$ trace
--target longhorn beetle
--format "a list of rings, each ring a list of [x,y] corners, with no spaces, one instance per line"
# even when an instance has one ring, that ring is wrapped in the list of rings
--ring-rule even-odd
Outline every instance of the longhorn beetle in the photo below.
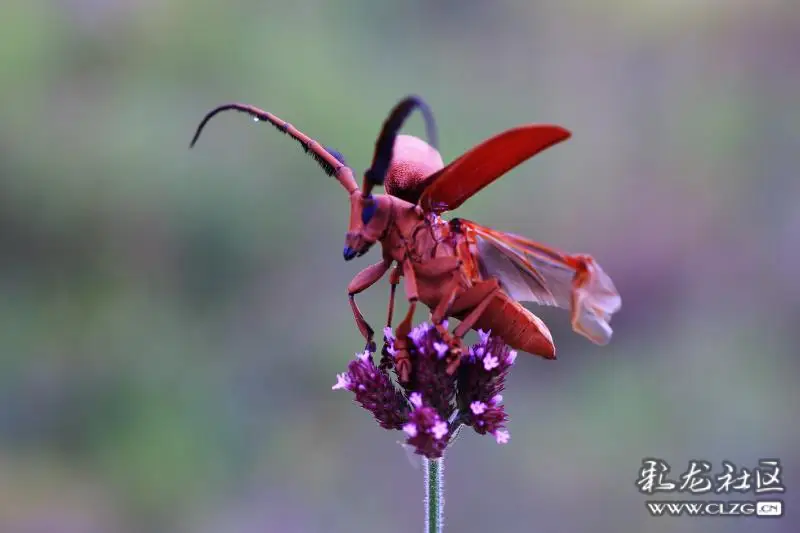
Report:
[[[418,300],[431,309],[431,321],[449,345],[448,374],[456,371],[463,348],[462,337],[471,329],[490,330],[513,348],[549,359],[556,359],[553,338],[545,323],[518,302],[526,301],[568,309],[574,331],[603,346],[611,339],[610,317],[621,308],[621,298],[610,278],[590,255],[564,253],[517,235],[498,231],[464,219],[445,220],[439,215],[456,208],[499,177],[536,154],[572,136],[569,131],[557,125],[531,124],[512,128],[486,140],[445,166],[437,149],[435,120],[428,105],[420,98],[412,95],[400,101],[389,114],[376,141],[372,165],[364,173],[360,189],[342,154],[321,145],[278,116],[243,103],[229,103],[211,110],[200,122],[190,146],[194,146],[208,120],[222,111],[235,110],[270,124],[300,143],[329,176],[335,177],[349,195],[350,217],[342,256],[347,261],[363,255],[378,241],[382,247],[382,259],[358,273],[348,286],[348,296],[357,327],[367,342],[367,350],[375,350],[374,332],[360,311],[354,297],[377,282],[391,269],[387,325],[391,327],[396,288],[402,277],[410,309],[396,329],[395,364],[400,382],[408,382],[411,367],[408,350],[409,335]],[[398,134],[405,120],[417,108],[423,113],[429,143],[413,136]],[[446,326],[446,317],[455,317],[461,321],[451,334]],[[383,184],[386,194],[373,194],[373,188]]]

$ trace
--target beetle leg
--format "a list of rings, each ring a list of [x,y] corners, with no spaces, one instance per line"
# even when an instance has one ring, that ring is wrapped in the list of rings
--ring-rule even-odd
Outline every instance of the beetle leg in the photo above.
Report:
[[[408,351],[409,334],[411,333],[413,316],[416,308],[416,300],[409,301],[409,308],[405,317],[398,326],[396,333],[394,363],[400,383],[406,383],[410,380],[411,366],[410,355]]]
[[[493,278],[478,283],[468,291],[468,295],[472,297],[479,298],[472,310],[468,313],[454,331],[455,336],[461,338],[471,329],[491,302],[491,300],[500,289],[500,285],[497,279]]]
[[[405,317],[398,326],[396,331],[395,350],[395,367],[400,383],[406,383],[409,381],[411,372],[411,363],[408,348],[409,335],[411,331],[413,318],[418,298],[418,289],[413,267],[410,261],[407,259],[402,263],[403,273],[405,280],[405,289],[407,298],[409,302],[409,308]]]
[[[365,290],[373,285],[382,278],[389,269],[391,262],[384,260],[364,269],[355,276],[348,286],[348,295],[351,307],[357,327],[366,340],[366,345],[365,350],[374,352],[376,348],[373,341],[374,331],[365,320],[355,300],[355,295]]]
[[[455,300],[463,290],[460,283],[460,277],[456,274],[463,264],[461,259],[455,256],[442,256],[427,261],[422,265],[415,265],[415,271],[421,275],[436,277],[451,274],[450,278],[442,284],[441,297],[438,304],[431,312],[430,319],[433,325],[448,344],[451,342],[451,336],[448,330],[443,325],[444,320],[449,316],[450,311]]]
[[[498,279],[493,278],[478,283],[463,293],[462,296],[466,298],[478,300],[472,309],[465,315],[463,319],[453,332],[454,340],[457,347],[452,347],[451,352],[452,356],[448,361],[447,373],[451,375],[456,371],[460,363],[460,352],[463,348],[462,339],[484,312],[491,302],[497,291],[501,290]]]
[[[443,338],[449,343],[451,336],[449,332],[443,323],[448,316],[454,302],[462,290],[458,278],[454,275],[445,285],[442,291],[443,295],[438,304],[431,314],[431,322]]]
[[[460,283],[458,277],[453,276],[446,286],[444,291],[444,296],[431,314],[431,320],[435,328],[449,348],[446,361],[447,365],[448,373],[452,375],[449,369],[454,366],[454,371],[460,361],[463,351],[460,340],[454,337],[443,323],[446,317],[448,316],[454,302],[463,291]]]
[[[387,317],[387,327],[391,328],[392,321],[394,310],[396,289],[402,275],[402,269],[397,265],[391,272],[389,281],[390,283],[390,293]]]

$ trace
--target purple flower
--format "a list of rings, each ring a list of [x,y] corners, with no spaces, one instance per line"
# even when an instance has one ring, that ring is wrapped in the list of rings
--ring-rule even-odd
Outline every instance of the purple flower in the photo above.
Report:
[[[356,359],[349,363],[347,373],[337,375],[337,383],[331,388],[349,390],[355,394],[355,400],[364,408],[371,412],[382,428],[389,429],[400,429],[407,420],[410,407],[401,393],[395,388],[386,372],[375,366],[371,353],[365,352],[357,355]]]
[[[449,431],[448,423],[441,419],[435,409],[425,405],[422,401],[422,395],[413,392],[411,400],[415,406],[410,415],[410,422],[402,428],[408,437],[406,443],[414,448],[415,453],[431,458],[441,457],[448,443],[448,439],[445,438]]]
[[[389,327],[384,329],[384,343],[380,365],[375,367],[372,353],[368,351],[357,354],[345,373],[338,375],[333,389],[344,389],[355,393],[355,400],[372,413],[383,428],[403,431],[408,446],[416,453],[431,458],[441,457],[457,427],[463,424],[472,427],[476,433],[492,435],[499,444],[506,444],[511,437],[506,427],[508,417],[500,393],[504,388],[506,377],[517,356],[500,338],[491,336],[490,332],[479,331],[479,341],[461,356],[460,364],[454,375],[448,375],[446,371],[455,356],[450,345],[430,323],[424,323],[414,327],[409,336],[411,342],[408,347],[411,370],[409,382],[395,385],[389,374],[394,368],[395,334]]]
[[[432,326],[428,323],[423,323],[413,328],[409,335],[412,341],[419,347],[424,345],[423,341],[427,332],[431,330]]]
[[[414,392],[409,395],[409,401],[411,405],[415,408],[421,408],[423,404],[422,396],[418,392]]]
[[[438,440],[442,440],[447,433],[448,433],[449,429],[447,422],[439,421],[431,428],[431,432],[434,437],[434,439]]]
[[[496,430],[494,434],[497,444],[507,444],[510,439],[510,433],[504,429]]]
[[[513,365],[517,357],[517,351],[515,350],[510,350],[507,355],[507,358],[506,358],[508,365]]]
[[[480,415],[486,411],[487,405],[482,402],[478,401],[475,401],[470,404],[470,409],[474,415]]]
[[[491,337],[487,334],[481,334],[482,346],[476,346],[462,362],[459,368],[457,401],[460,413],[464,419],[464,423],[472,427],[479,434],[493,434],[499,443],[507,443],[509,436],[504,424],[509,421],[500,394],[505,386],[505,380],[517,356],[517,352],[509,348],[498,337]],[[486,353],[482,357],[478,356],[481,352]]]
[[[442,420],[449,420],[455,410],[456,376],[447,374],[446,370],[449,362],[450,348],[448,344],[444,342],[436,328],[425,322],[415,327],[409,336],[412,341],[408,346],[412,369],[408,382],[403,384],[403,388],[407,395],[411,390],[419,393],[426,404],[436,410]],[[388,339],[383,349],[384,358],[381,367],[392,368],[395,353],[394,342]],[[388,356],[392,361],[384,361]]]
[[[433,342],[433,346],[439,359],[444,358],[447,353],[448,353],[449,349],[448,345],[444,343],[437,342]]]
[[[503,397],[497,394],[489,403],[485,403],[478,401],[472,402],[470,406],[470,424],[477,433],[482,434],[493,434],[499,443],[502,437],[498,437],[498,432],[505,436],[503,441],[507,442],[509,435],[505,427],[505,423],[509,420],[504,408],[500,401]]]
[[[348,373],[337,374],[337,383],[333,385],[332,390],[343,389],[351,390],[351,382]]]

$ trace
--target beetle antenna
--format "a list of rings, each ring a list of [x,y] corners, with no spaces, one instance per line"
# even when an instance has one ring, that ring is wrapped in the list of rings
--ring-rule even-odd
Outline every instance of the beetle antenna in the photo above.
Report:
[[[393,109],[385,121],[376,143],[372,166],[365,172],[363,189],[365,196],[373,186],[383,184],[392,158],[395,140],[406,119],[415,109],[419,107],[425,121],[426,131],[428,142],[434,149],[438,149],[438,141],[435,121],[432,111],[422,98],[412,95],[400,101]]]
[[[232,110],[248,114],[257,121],[267,122],[283,133],[287,134],[299,143],[306,153],[312,156],[322,168],[327,175],[336,177],[350,194],[358,188],[354,180],[345,160],[341,153],[323,146],[298,130],[289,123],[268,112],[247,104],[239,103],[228,103],[215,108],[208,112],[198,126],[189,146],[193,148],[207,123],[216,115],[222,112]]]

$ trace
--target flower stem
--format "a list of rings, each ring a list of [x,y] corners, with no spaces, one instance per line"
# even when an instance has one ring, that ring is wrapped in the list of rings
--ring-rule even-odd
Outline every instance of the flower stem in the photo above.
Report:
[[[425,487],[425,533],[442,533],[443,527],[444,487],[444,457],[433,459],[423,458],[423,463],[425,467],[424,479]]]

